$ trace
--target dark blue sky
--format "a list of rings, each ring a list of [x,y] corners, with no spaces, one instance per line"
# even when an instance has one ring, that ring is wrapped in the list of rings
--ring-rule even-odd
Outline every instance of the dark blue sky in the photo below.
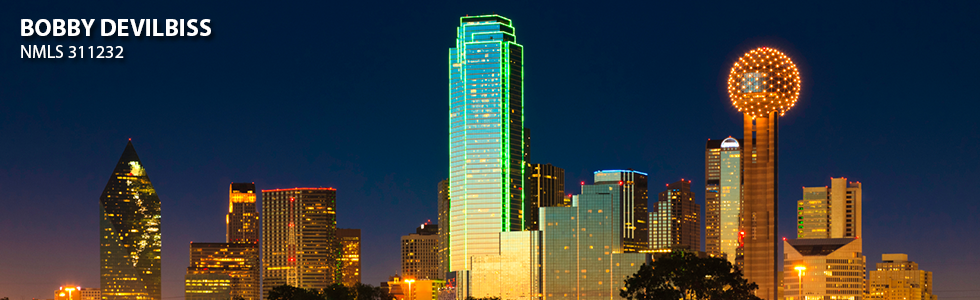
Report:
[[[98,288],[98,198],[128,138],[132,139],[163,204],[163,298],[182,298],[189,241],[222,241],[229,182],[255,182],[259,189],[317,186],[338,188],[338,226],[363,229],[363,282],[376,285],[399,270],[399,237],[428,219],[436,219],[436,184],[448,175],[448,48],[453,45],[459,16],[496,12],[514,20],[518,41],[525,46],[525,117],[532,134],[532,161],[564,167],[571,192],[596,169],[632,168],[650,173],[651,188],[684,178],[703,188],[705,140],[741,135],[741,116],[731,106],[723,86],[730,66],[740,54],[757,46],[771,46],[786,52],[798,64],[803,81],[801,101],[781,119],[779,186],[781,236],[794,237],[795,201],[802,197],[801,186],[829,185],[829,178],[842,176],[864,183],[864,247],[872,269],[883,252],[905,252],[924,269],[935,272],[935,291],[943,299],[975,298],[980,242],[977,183],[980,173],[977,87],[980,65],[980,4],[908,2],[810,4],[745,2],[648,4],[608,2],[552,3],[432,1],[364,2],[295,2],[241,1],[209,4],[196,1],[140,2],[80,2],[63,0],[6,2],[0,10],[0,295],[14,299],[47,298],[62,283]],[[211,18],[213,34],[211,38],[20,38],[20,18]],[[21,44],[124,45],[124,60],[25,60],[18,56]]]

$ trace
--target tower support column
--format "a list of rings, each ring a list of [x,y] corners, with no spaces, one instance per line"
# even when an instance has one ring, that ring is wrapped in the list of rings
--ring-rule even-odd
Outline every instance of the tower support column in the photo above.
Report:
[[[755,282],[759,287],[755,294],[765,300],[776,300],[778,284],[776,280],[777,243],[777,166],[778,112],[771,112],[765,117],[759,116],[753,119],[751,115],[744,114],[744,152],[742,159],[744,174],[743,199],[741,213],[741,226],[745,236],[743,240],[744,246],[744,273],[749,282]]]

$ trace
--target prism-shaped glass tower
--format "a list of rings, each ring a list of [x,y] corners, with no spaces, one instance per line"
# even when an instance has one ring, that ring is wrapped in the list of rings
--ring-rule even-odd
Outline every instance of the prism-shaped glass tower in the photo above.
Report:
[[[100,224],[101,292],[104,300],[129,299],[143,299],[156,300],[161,299],[161,237],[160,224],[161,218],[160,201],[131,142],[129,142],[116,165],[100,198],[101,220]]]
[[[523,121],[523,47],[517,43],[511,20],[498,15],[461,17],[455,46],[449,50],[449,77],[450,200],[450,271],[469,270],[469,258],[475,255],[492,255],[499,253],[499,232],[520,231],[523,227],[524,138]]]

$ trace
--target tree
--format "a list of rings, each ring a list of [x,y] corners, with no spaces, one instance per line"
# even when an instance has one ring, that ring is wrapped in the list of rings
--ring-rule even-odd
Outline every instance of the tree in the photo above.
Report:
[[[335,283],[324,290],[323,294],[327,300],[355,300],[357,294],[355,289],[347,287],[339,283]]]
[[[276,286],[270,291],[268,300],[393,300],[395,297],[389,293],[387,289],[359,283],[351,287],[349,287],[339,284],[332,285],[320,292],[313,289],[303,289],[287,285]]]
[[[360,283],[356,283],[353,287],[350,288],[355,296],[354,296],[356,300],[391,300],[395,298],[386,288],[378,287],[373,286]]]
[[[644,264],[637,273],[625,280],[625,287],[620,293],[621,297],[631,300],[723,299],[744,300],[762,300],[751,292],[758,289],[758,285],[743,278],[741,270],[724,259],[718,258],[702,258],[682,250],[675,250],[670,253],[658,258],[651,264]]]
[[[268,300],[324,300],[325,298],[318,291],[311,289],[304,289],[295,287],[288,285],[282,285],[271,288],[273,289],[269,293]]]

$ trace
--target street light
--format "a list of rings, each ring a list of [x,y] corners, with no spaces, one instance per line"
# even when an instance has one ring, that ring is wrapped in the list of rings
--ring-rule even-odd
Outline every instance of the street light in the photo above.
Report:
[[[411,284],[416,281],[413,279],[407,279],[403,281],[407,283],[408,283],[408,291],[409,289],[408,296],[408,300],[411,300],[413,291],[411,287]]]
[[[798,299],[802,299],[802,292],[803,294],[802,287],[802,277],[806,268],[805,266],[795,266],[794,269],[798,272],[799,282],[798,290],[799,292]]]

